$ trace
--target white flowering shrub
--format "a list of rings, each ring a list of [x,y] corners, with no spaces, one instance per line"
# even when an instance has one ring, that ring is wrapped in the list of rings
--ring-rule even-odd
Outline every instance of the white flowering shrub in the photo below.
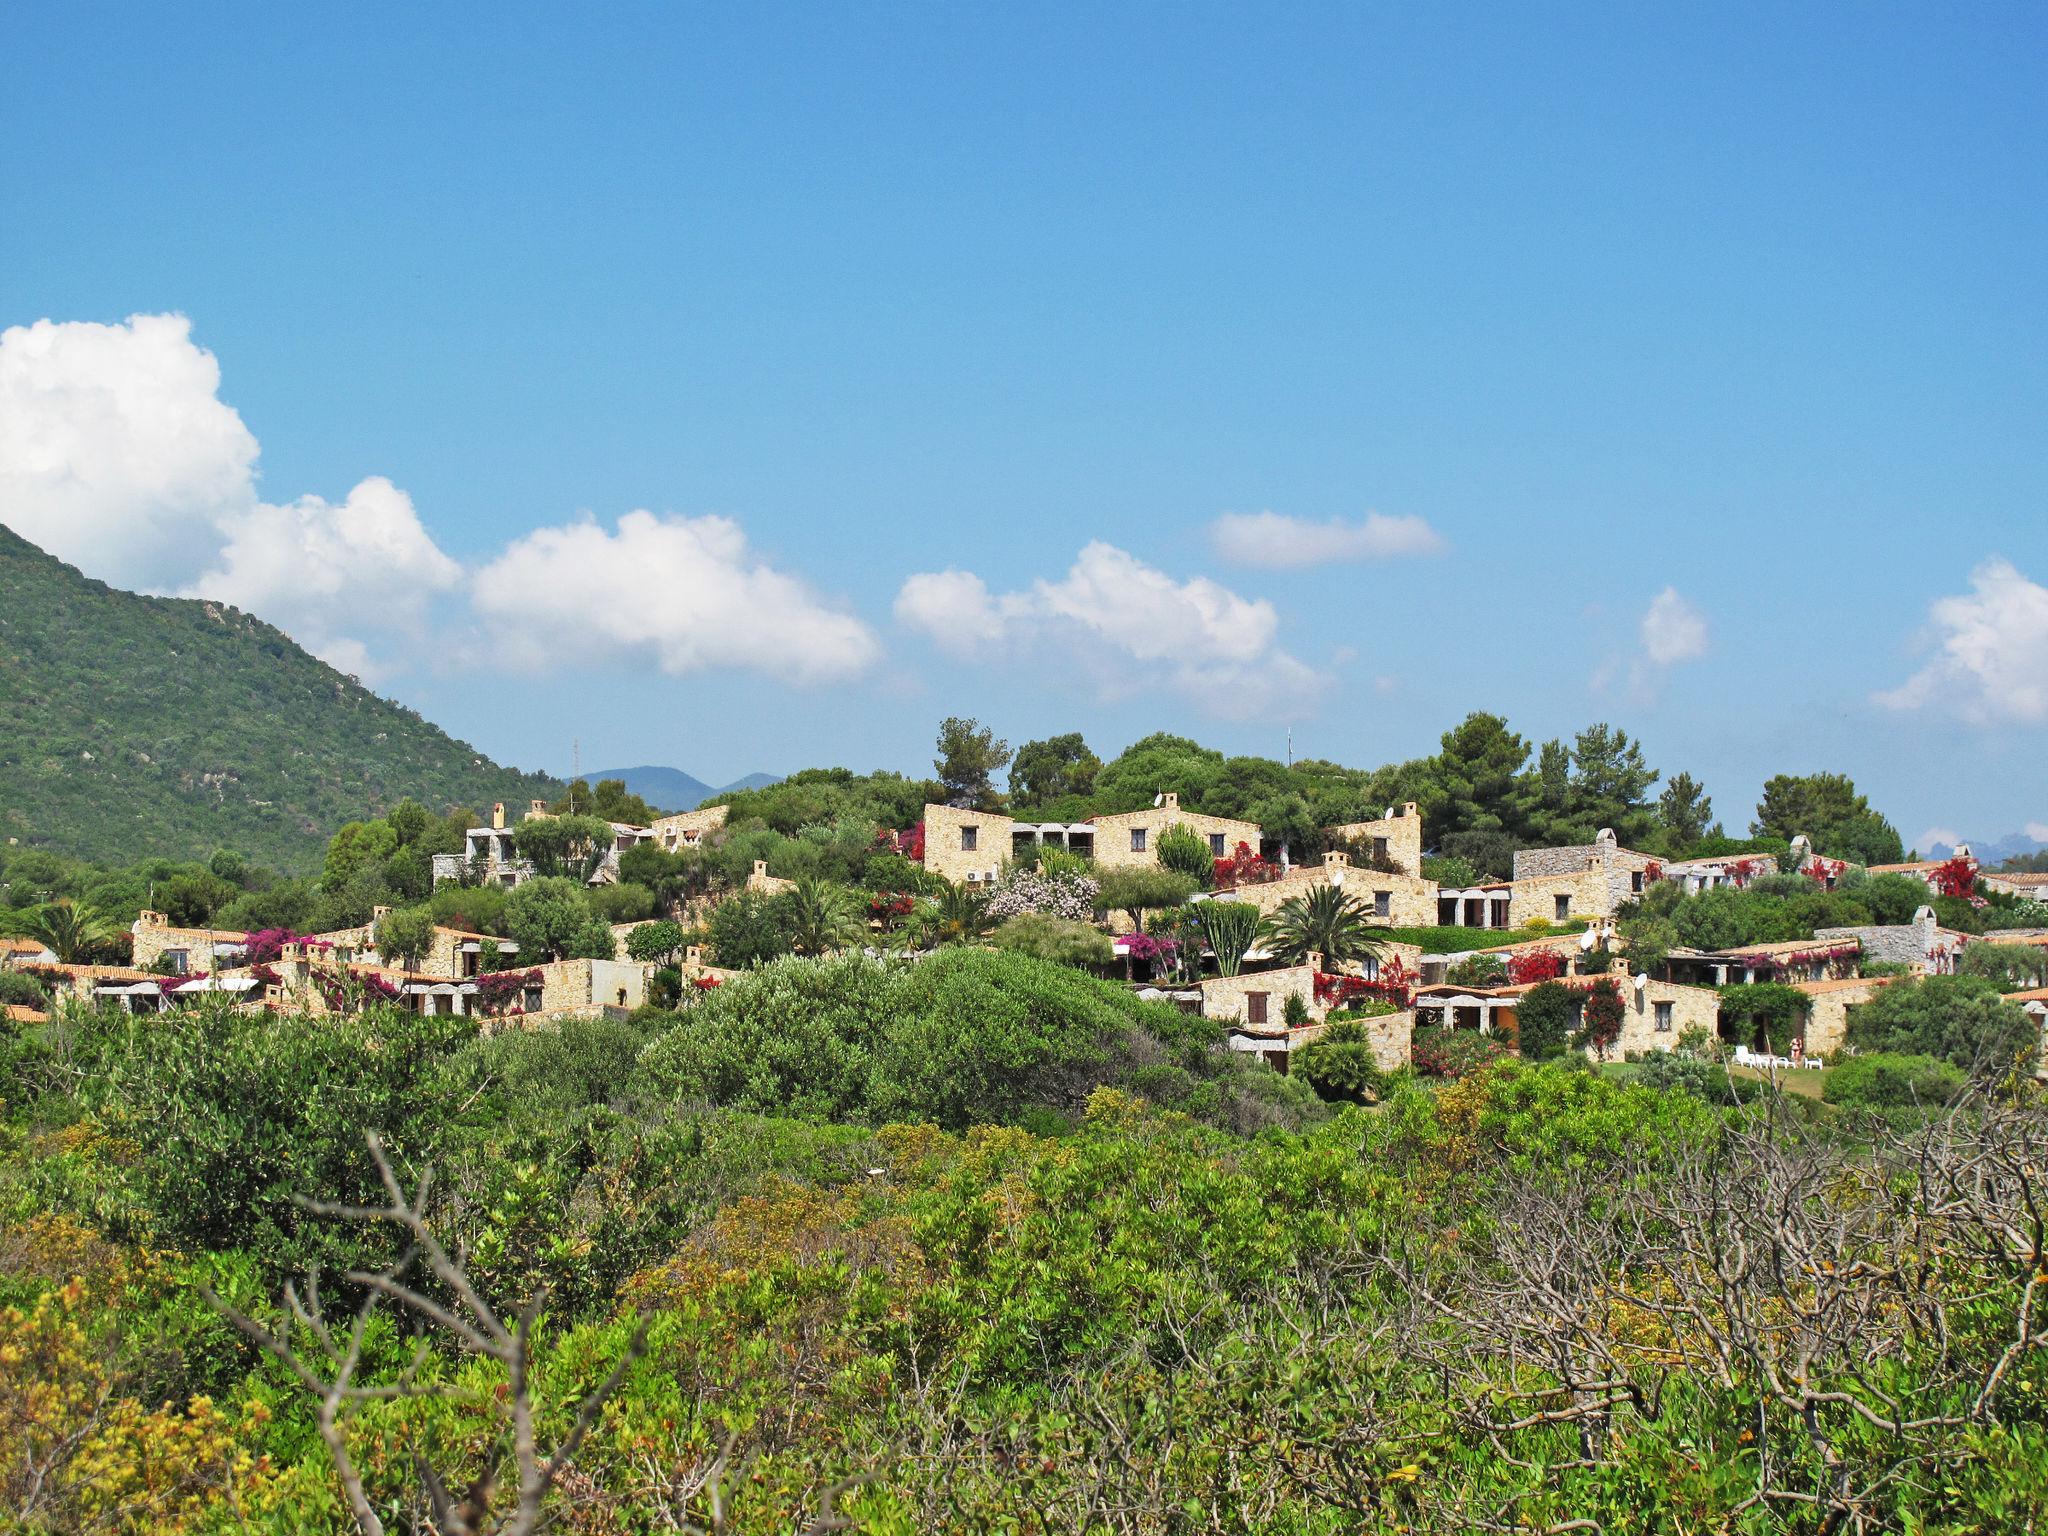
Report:
[[[1014,870],[1002,877],[993,887],[986,909],[989,916],[996,921],[1034,913],[1080,922],[1092,920],[1100,887],[1095,879],[1075,873],[1048,874],[1029,868]]]

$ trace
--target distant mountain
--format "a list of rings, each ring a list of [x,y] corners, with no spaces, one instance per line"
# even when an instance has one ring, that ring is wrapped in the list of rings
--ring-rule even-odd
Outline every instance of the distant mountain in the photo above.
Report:
[[[756,773],[717,788],[682,770],[663,766],[642,766],[633,768],[593,771],[583,776],[591,785],[606,779],[622,779],[629,792],[638,795],[659,809],[669,812],[681,812],[695,809],[706,800],[738,790],[763,787],[780,782],[779,776]]]
[[[547,776],[502,767],[409,710],[381,698],[309,654],[278,629],[224,603],[138,596],[89,579],[0,525],[0,835],[30,845],[113,863],[153,857],[203,858],[226,846],[259,863],[295,871],[317,869],[326,839],[345,821],[375,815],[411,796],[435,811],[557,797],[564,786]]]
[[[2014,832],[1993,840],[1963,839],[1979,863],[1986,867],[1994,867],[2010,859],[2040,852],[2048,848],[2048,843],[2022,832]],[[1950,844],[1936,842],[1922,856],[1931,859],[1945,859],[1955,851]]]

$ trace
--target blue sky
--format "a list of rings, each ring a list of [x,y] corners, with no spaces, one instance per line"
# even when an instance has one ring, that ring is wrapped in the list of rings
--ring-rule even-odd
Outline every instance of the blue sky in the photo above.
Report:
[[[18,65],[0,102],[0,367],[0,518],[110,581],[239,600],[495,755],[528,766],[669,762],[713,780],[823,761],[922,769],[939,716],[975,713],[1013,741],[1078,728],[1104,753],[1162,727],[1232,749],[1373,763],[1420,753],[1469,709],[1497,709],[1535,740],[1609,718],[1645,738],[1654,764],[1702,776],[1732,828],[1772,771],[1847,770],[1913,839],[1933,827],[1987,837],[2048,819],[2048,128],[2038,84],[2048,25],[2040,8],[1723,7],[1685,18],[1627,7],[435,7],[172,8],[13,7],[0,42]],[[1277,515],[1219,541],[1220,516]]]

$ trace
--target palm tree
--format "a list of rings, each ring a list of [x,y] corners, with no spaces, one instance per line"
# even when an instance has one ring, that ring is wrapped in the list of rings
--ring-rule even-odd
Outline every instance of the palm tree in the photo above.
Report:
[[[800,954],[817,956],[844,948],[859,936],[862,926],[851,896],[844,888],[811,878],[799,879],[784,897],[786,915],[793,949]]]
[[[1318,885],[1302,896],[1293,897],[1280,905],[1272,920],[1272,949],[1277,956],[1297,964],[1316,954],[1323,955],[1326,966],[1379,954],[1385,941],[1372,925],[1372,912],[1360,898],[1348,896],[1336,885]]]
[[[29,910],[16,918],[13,925],[17,935],[42,944],[62,963],[78,963],[94,947],[112,935],[112,926],[100,912],[89,906],[80,906],[65,898]]]
[[[987,896],[972,885],[948,883],[937,899],[937,939],[940,944],[973,942],[986,934],[993,924],[987,912]]]

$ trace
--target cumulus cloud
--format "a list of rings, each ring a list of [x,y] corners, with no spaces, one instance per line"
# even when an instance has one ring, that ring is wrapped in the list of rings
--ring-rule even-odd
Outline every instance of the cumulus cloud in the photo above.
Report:
[[[363,677],[375,677],[382,667],[357,635],[368,631],[387,638],[416,639],[424,633],[435,604],[463,584],[463,569],[437,546],[422,524],[409,495],[382,476],[362,480],[339,505],[311,495],[285,505],[258,504],[243,514],[223,520],[227,539],[215,566],[192,583],[184,595],[219,598],[257,614],[284,618],[295,639],[337,667]]]
[[[2030,822],[2025,825],[2025,835],[2038,843],[2048,843],[2048,822]]]
[[[120,324],[41,321],[0,331],[0,517],[21,536],[93,575],[123,586],[165,591],[188,580],[208,563],[220,543],[220,522],[244,515],[254,504],[257,442],[234,409],[219,399],[220,371],[214,356],[191,342],[189,321],[181,315],[137,315]]]
[[[1667,586],[1651,603],[1640,624],[1640,635],[1644,653],[1653,664],[1661,667],[1698,659],[1706,651],[1708,628],[1705,616],[1673,587]]]
[[[1037,580],[1028,589],[997,595],[974,573],[955,570],[914,575],[903,584],[894,607],[898,621],[929,636],[941,649],[968,659],[996,651],[1046,658],[1049,664],[1090,675],[1104,695],[1115,698],[1163,684],[1217,715],[1232,716],[1284,715],[1307,707],[1323,679],[1276,644],[1279,617],[1268,600],[1244,598],[1206,577],[1179,581],[1122,550],[1098,540],[1087,545],[1061,580]]]
[[[1873,695],[1879,704],[1902,710],[1941,704],[1976,722],[2048,723],[2048,588],[2028,579],[2006,559],[1994,558],[1979,565],[1971,575],[1971,592],[1939,598],[1930,608],[1933,657],[1899,687]]]
[[[868,668],[880,653],[876,637],[860,619],[826,605],[806,584],[753,556],[738,523],[721,516],[677,517],[640,510],[626,514],[612,531],[593,520],[535,530],[517,540],[474,577],[473,605],[494,632],[499,655],[535,670],[559,663],[647,662],[676,677],[717,668],[748,668],[791,683],[820,683],[848,678]]]
[[[1444,548],[1442,538],[1419,516],[1389,516],[1370,512],[1360,524],[1337,519],[1319,523],[1269,511],[1254,513],[1224,513],[1212,523],[1209,534],[1220,557],[1235,565],[1265,568],[1286,568],[1432,554]]]

